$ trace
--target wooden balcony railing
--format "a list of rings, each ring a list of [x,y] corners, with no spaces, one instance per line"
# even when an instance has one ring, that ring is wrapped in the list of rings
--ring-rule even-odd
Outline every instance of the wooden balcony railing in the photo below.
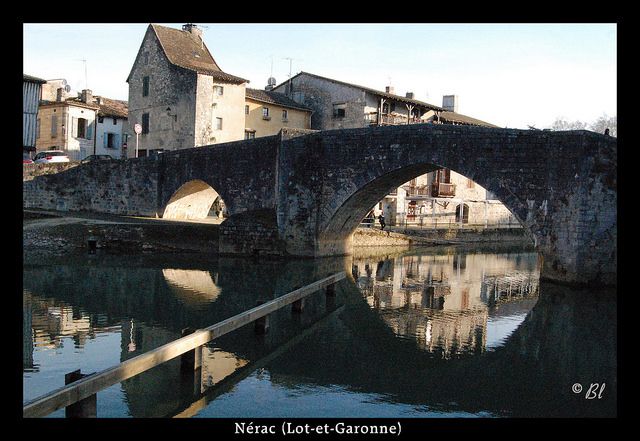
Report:
[[[455,195],[456,185],[449,183],[442,183],[434,182],[431,187],[431,197],[454,197]]]
[[[400,125],[413,124],[424,123],[426,122],[418,118],[407,118],[407,116],[401,115],[388,114],[384,114],[380,115],[380,119],[378,119],[378,113],[365,114],[365,121],[372,125]]]

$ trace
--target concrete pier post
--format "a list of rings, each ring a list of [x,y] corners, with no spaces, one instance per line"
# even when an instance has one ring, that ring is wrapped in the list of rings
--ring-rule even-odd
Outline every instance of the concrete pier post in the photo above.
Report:
[[[181,372],[191,372],[201,367],[202,359],[202,346],[181,355]],[[195,332],[195,329],[188,327],[183,329],[181,333],[182,337],[184,337]]]
[[[303,298],[304,299],[300,299],[292,303],[292,312],[295,313],[302,313],[303,309],[304,309],[305,299]]]
[[[256,319],[254,323],[254,332],[259,335],[263,335],[267,333],[269,329],[270,325],[269,315],[266,315],[266,316]],[[266,302],[263,301],[257,301],[255,306],[257,306]]]
[[[94,394],[86,398],[68,406],[65,409],[65,418],[97,418],[97,395]],[[67,385],[88,375],[89,374],[82,374],[80,368],[78,370],[65,374],[65,385]]]

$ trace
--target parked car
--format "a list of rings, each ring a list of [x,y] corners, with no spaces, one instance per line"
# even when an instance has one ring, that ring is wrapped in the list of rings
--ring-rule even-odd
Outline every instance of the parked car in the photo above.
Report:
[[[52,150],[40,152],[34,157],[33,162],[36,163],[44,163],[65,162],[69,162],[70,160],[68,156],[65,152],[58,150]]]
[[[81,162],[82,163],[94,162],[96,161],[113,160],[114,158],[107,154],[101,154],[97,155],[90,155],[84,158]]]
[[[31,158],[29,153],[23,152],[23,164],[29,164],[33,163],[33,160]]]

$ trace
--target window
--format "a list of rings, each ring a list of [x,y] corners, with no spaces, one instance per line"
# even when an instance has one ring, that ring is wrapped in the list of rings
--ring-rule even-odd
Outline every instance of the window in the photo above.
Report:
[[[99,116],[98,119],[98,123],[102,123],[104,122],[104,118],[103,116]]]
[[[213,92],[215,96],[222,96],[223,94],[223,86],[214,86],[213,88]]]
[[[443,183],[451,183],[450,170],[451,169],[439,169],[437,173],[436,178],[436,182]]]
[[[142,95],[144,96],[148,96],[149,94],[149,76],[145,76],[144,78],[143,76],[143,91]]]
[[[245,130],[245,139],[255,139],[255,130]]]
[[[149,132],[149,124],[150,126],[149,117],[149,113],[143,113],[142,116],[142,134],[148,134]]]
[[[288,122],[288,112],[285,108],[283,111],[282,109],[282,120],[286,122],[287,120]]]
[[[336,118],[344,118],[346,113],[346,104],[334,104],[333,107],[333,117]]]
[[[264,121],[265,120],[270,120],[269,112],[269,108],[267,107],[263,107],[262,112]]]
[[[115,134],[111,133],[107,133],[106,135],[105,133],[107,140],[106,138],[107,143],[106,147],[109,148],[115,148]]]
[[[218,117],[216,117],[216,127],[215,125],[216,130],[222,130],[223,126],[223,119]]]
[[[87,120],[83,118],[77,118],[76,125],[76,130],[75,137],[78,138],[87,138],[86,134],[87,128]]]
[[[117,118],[114,117],[113,120],[113,125],[117,125]]]
[[[53,138],[57,136],[57,115],[52,115],[51,120],[51,137]]]
[[[41,123],[39,117],[36,121],[36,139],[39,139],[40,137],[40,127]]]
[[[248,115],[249,113],[249,105],[245,105],[245,115]]]
[[[467,181],[467,188],[474,188],[475,186],[475,184],[473,180],[468,178]]]

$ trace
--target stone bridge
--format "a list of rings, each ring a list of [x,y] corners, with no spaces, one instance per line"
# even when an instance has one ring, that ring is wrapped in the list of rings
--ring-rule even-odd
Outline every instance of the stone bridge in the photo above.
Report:
[[[351,234],[371,208],[393,189],[419,175],[444,167],[466,176],[493,193],[523,225],[543,260],[542,278],[576,284],[617,284],[617,139],[587,131],[556,132],[424,124],[327,131],[309,133],[285,130],[274,136],[164,153],[156,158],[141,158],[101,163],[24,166],[23,207],[149,216],[180,219],[205,217],[216,198],[220,197],[227,207],[229,218],[221,224],[219,252],[223,254],[267,254],[316,257],[351,253]]]

